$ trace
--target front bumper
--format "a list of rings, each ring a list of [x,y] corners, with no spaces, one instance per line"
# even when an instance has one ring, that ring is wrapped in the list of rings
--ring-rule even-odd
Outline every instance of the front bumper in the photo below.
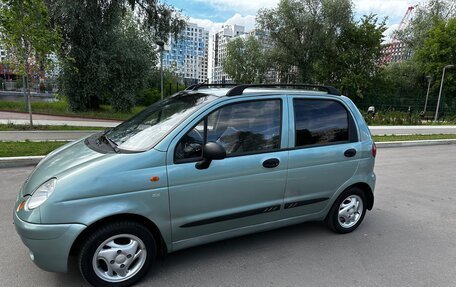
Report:
[[[14,216],[14,223],[17,231],[23,242],[29,249],[31,258],[37,266],[44,270],[52,272],[67,272],[68,266],[68,257],[73,243],[77,237],[86,227],[84,224],[35,224],[24,221],[19,218],[15,211]]]

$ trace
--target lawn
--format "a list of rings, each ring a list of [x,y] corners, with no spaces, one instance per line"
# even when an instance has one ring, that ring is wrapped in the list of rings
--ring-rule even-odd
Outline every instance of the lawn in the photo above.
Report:
[[[404,141],[423,140],[428,140],[449,139],[456,139],[456,134],[433,134],[429,135],[377,135],[373,136],[374,140],[377,142],[400,141]]]
[[[56,126],[52,125],[34,125],[33,129],[31,129],[29,125],[18,125],[10,123],[8,124],[0,124],[0,131],[77,131],[82,130],[86,131],[99,130],[103,130],[106,128],[100,127],[94,127],[76,126],[60,125]]]
[[[63,101],[58,101],[54,102],[32,102],[32,112],[42,114],[83,117],[90,118],[104,119],[121,120],[125,120],[144,109],[144,106],[137,106],[133,108],[131,112],[127,113],[120,112],[116,112],[112,110],[111,106],[106,105],[102,105],[99,110],[94,111],[80,112],[74,112],[70,111],[69,107],[67,102]],[[25,107],[23,102],[7,101],[0,101],[0,111],[5,111],[26,112]]]
[[[31,142],[27,141],[25,142],[0,142],[0,157],[28,156],[46,155],[52,151],[63,145],[68,142]]]

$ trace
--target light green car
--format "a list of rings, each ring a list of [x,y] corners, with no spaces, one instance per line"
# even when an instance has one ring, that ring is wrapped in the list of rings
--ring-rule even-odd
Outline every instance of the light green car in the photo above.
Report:
[[[374,167],[376,148],[366,124],[355,105],[332,87],[305,85],[241,85],[228,88],[223,85],[197,85],[151,106],[117,127],[68,144],[50,154],[40,162],[21,188],[14,210],[14,221],[17,231],[30,252],[30,258],[43,270],[66,273],[70,254],[78,256],[79,268],[84,278],[93,286],[128,286],[142,279],[157,256],[196,245],[312,220],[323,220],[334,232],[347,233],[357,228],[373,205],[375,180]]]

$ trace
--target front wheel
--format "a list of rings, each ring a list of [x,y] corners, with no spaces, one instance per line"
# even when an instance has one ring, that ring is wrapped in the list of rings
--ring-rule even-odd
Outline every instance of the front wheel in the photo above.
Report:
[[[151,263],[156,256],[156,246],[154,238],[150,231],[142,225],[135,222],[117,222],[108,224],[95,231],[87,237],[79,255],[79,265],[80,271],[85,280],[94,286],[107,286],[120,287],[129,286],[135,283],[143,277],[147,272]]]
[[[360,189],[356,187],[353,187],[348,189],[341,193],[334,203],[330,211],[329,212],[325,221],[329,229],[337,233],[341,233],[342,234],[351,232],[357,228],[361,223],[365,215],[366,211],[366,205],[365,196],[364,192]]]

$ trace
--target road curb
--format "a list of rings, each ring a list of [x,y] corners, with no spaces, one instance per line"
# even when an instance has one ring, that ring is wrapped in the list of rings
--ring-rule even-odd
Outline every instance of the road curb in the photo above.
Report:
[[[408,141],[384,142],[377,142],[376,145],[379,148],[408,147],[421,146],[437,145],[441,145],[456,144],[456,139],[447,139],[445,140],[430,140]],[[30,166],[34,166],[38,164],[45,156],[25,156],[21,157],[0,157],[0,168],[19,167]]]
[[[434,145],[441,145],[456,144],[456,139],[443,139],[441,140],[425,140],[405,141],[401,141],[381,142],[377,142],[376,145],[378,148],[382,148],[403,147],[423,146]]]

